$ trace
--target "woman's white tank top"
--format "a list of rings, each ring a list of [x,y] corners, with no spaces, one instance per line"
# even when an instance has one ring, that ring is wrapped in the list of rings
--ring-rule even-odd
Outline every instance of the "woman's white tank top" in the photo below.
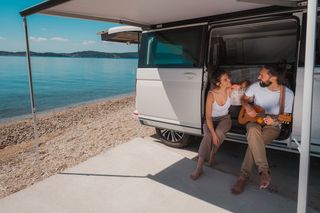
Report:
[[[229,95],[224,105],[221,106],[217,104],[216,100],[212,105],[212,117],[218,117],[226,115],[229,113],[229,108],[231,104],[230,98]]]

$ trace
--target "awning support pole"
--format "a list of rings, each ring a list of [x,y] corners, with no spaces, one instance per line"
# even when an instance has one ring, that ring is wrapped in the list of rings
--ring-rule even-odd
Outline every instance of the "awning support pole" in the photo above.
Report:
[[[308,0],[307,13],[307,20],[306,43],[305,64],[304,75],[304,79],[303,86],[304,84],[303,95],[302,115],[301,144],[299,172],[298,198],[297,213],[305,213],[307,210],[307,198],[309,170],[310,147],[312,112],[313,83],[314,64],[315,50],[316,23],[317,17],[317,0]]]
[[[34,143],[36,160],[38,163],[39,159],[39,155],[38,136],[37,128],[36,113],[35,101],[34,99],[33,86],[32,73],[30,55],[29,42],[28,31],[27,22],[27,18],[25,17],[23,17],[24,27],[25,31],[26,49],[27,63],[28,67],[29,81],[29,86],[30,98],[33,121],[34,137]]]

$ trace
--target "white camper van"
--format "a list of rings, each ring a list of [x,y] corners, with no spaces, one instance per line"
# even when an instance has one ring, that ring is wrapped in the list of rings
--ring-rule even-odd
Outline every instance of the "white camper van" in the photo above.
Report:
[[[317,9],[316,1],[284,0],[210,0],[187,1],[181,0],[170,1],[166,0],[158,1],[142,0],[133,2],[128,0],[93,0],[89,2],[85,0],[49,0],[19,12],[24,18],[27,39],[27,24],[26,17],[36,13],[119,23],[135,26],[130,27],[111,29],[101,34],[103,40],[131,43],[139,43],[139,62],[136,81],[136,105],[139,118],[142,124],[156,127],[157,132],[166,144],[177,147],[185,146],[189,142],[192,135],[203,135],[202,127],[206,95],[209,84],[207,67],[211,66],[228,70],[233,78],[232,81],[237,82],[243,80],[256,81],[260,65],[286,61],[286,76],[289,81],[289,86],[295,93],[293,116],[293,122],[288,125],[284,125],[280,137],[268,146],[277,149],[295,151],[300,145],[301,141],[305,141],[304,149],[310,146],[311,154],[320,156],[320,120],[319,115],[320,89],[320,47],[318,38],[315,45],[309,41],[308,45],[316,48],[313,88],[313,99],[311,98],[312,89],[305,84],[312,85],[311,75],[313,70],[313,57],[304,64],[306,39],[306,18],[308,1],[312,12]],[[246,142],[244,127],[237,122],[239,106],[233,105],[230,112],[233,120],[232,128],[226,138],[231,141]],[[310,15],[310,40],[314,41],[313,26],[315,15]],[[312,113],[309,107],[302,103],[303,97],[308,104],[313,101]],[[309,47],[306,51],[309,56],[313,55],[313,51]],[[305,75],[310,82],[302,82]],[[302,113],[302,105],[308,110]],[[309,121],[310,115],[313,115],[310,126]],[[303,122],[302,115],[307,119]],[[317,35],[320,29],[317,25]],[[309,140],[309,130],[312,134]]]
[[[288,85],[295,93],[293,116],[293,122],[287,125],[283,125],[281,135],[269,147],[282,150],[295,151],[301,136],[302,92],[304,65],[304,49],[306,29],[306,10],[302,7],[291,9],[270,9],[262,12],[258,9],[247,12],[228,13],[228,14],[153,26],[150,30],[143,30],[137,27],[129,28],[117,27],[101,33],[103,40],[123,42],[140,43],[139,50],[139,60],[136,79],[136,106],[140,122],[145,125],[154,126],[159,136],[165,144],[175,147],[183,147],[189,143],[193,135],[201,136],[203,132],[202,128],[206,96],[209,87],[207,67],[211,66],[224,69],[230,72],[233,82],[239,82],[243,80],[256,81],[259,73],[260,65],[282,62],[286,68],[286,77],[288,81]],[[313,111],[311,145],[311,154],[320,156],[320,118],[316,117],[320,112],[320,68],[316,68],[314,76],[314,88]],[[245,126],[239,124],[237,120],[241,106],[233,105],[230,110],[233,122],[232,129],[227,135],[227,140],[246,143]],[[320,45],[316,44],[316,65],[320,65]]]

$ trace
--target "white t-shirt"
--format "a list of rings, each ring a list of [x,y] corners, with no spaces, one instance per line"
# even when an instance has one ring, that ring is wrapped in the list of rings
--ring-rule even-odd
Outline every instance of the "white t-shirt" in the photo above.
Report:
[[[272,114],[276,115],[279,114],[280,91],[272,91],[270,90],[266,87],[261,87],[258,82],[257,82],[253,84],[246,90],[245,95],[249,97],[253,97],[254,104],[264,108],[266,114]],[[289,88],[285,87],[285,95],[284,112],[287,113],[292,113],[292,108],[294,99],[294,95],[292,91]]]

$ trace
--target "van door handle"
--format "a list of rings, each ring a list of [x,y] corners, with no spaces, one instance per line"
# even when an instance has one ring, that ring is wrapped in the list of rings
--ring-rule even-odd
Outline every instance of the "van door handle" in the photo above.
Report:
[[[184,75],[189,79],[191,79],[195,77],[196,75],[196,73],[190,72],[185,72]]]

